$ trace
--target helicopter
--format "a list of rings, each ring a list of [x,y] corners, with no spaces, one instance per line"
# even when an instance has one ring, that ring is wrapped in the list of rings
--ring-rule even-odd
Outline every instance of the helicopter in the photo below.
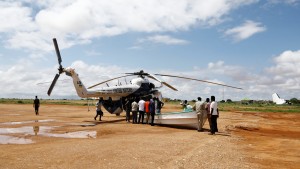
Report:
[[[159,79],[155,76],[164,76],[184,79],[198,81],[228,87],[238,89],[243,89],[241,88],[227,85],[204,80],[197,79],[186,77],[172,75],[162,74],[153,74],[147,73],[142,70],[138,72],[126,73],[122,76],[117,77],[98,83],[87,88],[85,86],[80,79],[74,68],[69,67],[65,68],[62,65],[62,60],[60,52],[56,38],[53,38],[54,47],[55,49],[59,65],[58,72],[55,76],[48,90],[47,94],[50,96],[55,85],[57,81],[61,74],[65,73],[66,75],[71,77],[78,96],[82,98],[93,98],[91,97],[103,98],[103,106],[109,113],[119,115],[123,110],[123,101],[127,99],[137,98],[144,97],[156,97],[162,100],[162,95],[158,88],[165,86],[175,91],[179,91],[176,88],[166,82]],[[130,76],[138,76],[132,79],[130,84],[126,84],[119,86],[112,86],[102,87],[101,89],[93,90],[87,90],[97,86],[119,78],[127,77]],[[160,86],[155,86],[149,79],[159,82]]]

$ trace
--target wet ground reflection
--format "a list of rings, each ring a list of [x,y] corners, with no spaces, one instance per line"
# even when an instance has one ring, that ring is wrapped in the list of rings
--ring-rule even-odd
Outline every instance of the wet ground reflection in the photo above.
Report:
[[[47,120],[42,120],[28,121],[13,122],[8,122],[0,123],[0,125],[12,125],[25,124],[37,122],[44,123],[49,122],[53,122],[56,120],[50,119],[45,119]]]
[[[22,114],[0,114],[0,116],[20,116]]]
[[[57,133],[53,133],[52,130],[55,129],[59,128],[59,126],[39,126],[40,122],[50,122],[55,120],[37,120],[35,121],[16,122],[12,122],[2,123],[0,124],[11,125],[22,124],[33,123],[33,125],[31,126],[26,126],[14,128],[0,128],[0,144],[29,144],[34,143],[34,141],[28,138],[22,138],[29,135],[30,136],[40,136],[47,137],[68,138],[96,138],[97,132],[95,131],[77,131],[73,132]],[[21,135],[20,137],[16,137],[15,135]],[[85,127],[88,124],[84,124]],[[76,125],[80,125],[79,123]]]
[[[0,144],[28,144],[35,143],[30,139],[28,139],[16,137],[3,135],[0,135]]]

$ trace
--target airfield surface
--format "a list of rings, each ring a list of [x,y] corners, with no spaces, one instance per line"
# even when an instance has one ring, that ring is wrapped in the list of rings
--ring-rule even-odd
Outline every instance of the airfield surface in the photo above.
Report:
[[[219,132],[215,136],[208,135],[208,131],[199,132],[195,130],[161,126],[152,126],[144,124],[135,124],[127,123],[123,114],[118,117],[104,112],[103,122],[93,120],[95,113],[94,108],[87,112],[87,107],[81,106],[53,105],[41,105],[39,116],[35,116],[32,105],[24,104],[0,104],[0,168],[45,168],[49,169],[54,168],[96,168],[180,168],[298,168],[300,164],[300,113],[221,112],[218,122]],[[179,107],[166,104],[162,112],[178,111]],[[208,129],[207,122],[204,127]]]

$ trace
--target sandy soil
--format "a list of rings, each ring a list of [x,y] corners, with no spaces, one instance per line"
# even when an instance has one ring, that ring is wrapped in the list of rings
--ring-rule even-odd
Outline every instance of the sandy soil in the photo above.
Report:
[[[0,144],[0,168],[64,168],[166,168],[298,168],[300,164],[300,114],[228,112],[222,112],[218,121],[220,134],[210,136],[207,131],[203,132],[187,129],[126,123],[124,113],[119,117],[105,113],[102,121],[93,121],[94,111],[87,112],[87,107],[58,105],[42,105],[39,116],[35,116],[32,105],[8,105],[0,104],[0,137],[4,142],[3,135],[29,140],[34,143],[28,144]],[[89,135],[85,138],[70,138],[60,137],[80,131],[97,133]],[[177,107],[165,105],[163,112],[176,110]],[[46,127],[51,128],[49,136],[42,133]],[[25,132],[10,132],[14,129]],[[204,127],[208,129],[208,124]]]

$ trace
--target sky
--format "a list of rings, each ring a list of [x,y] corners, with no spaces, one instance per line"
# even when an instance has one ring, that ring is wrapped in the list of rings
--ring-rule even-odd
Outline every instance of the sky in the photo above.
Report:
[[[160,89],[164,97],[175,99],[195,99],[199,96],[203,98],[215,95],[217,100],[239,100],[243,99],[266,100],[272,100],[271,95],[276,92],[284,99],[300,98],[300,0],[162,0],[60,0],[0,0],[0,89],[0,98],[32,98],[36,95],[43,99],[69,98],[78,99],[70,77],[61,75],[50,97],[46,93],[57,71],[58,65],[52,39],[57,38],[64,67],[74,67],[86,87],[122,75],[127,72],[135,72],[142,70],[152,74],[157,73],[174,75],[211,81],[244,88],[240,90],[176,78],[158,77],[179,89],[176,92],[166,87]],[[123,84],[131,80],[130,77],[118,79]],[[111,81],[108,85],[116,85],[118,81]]]

